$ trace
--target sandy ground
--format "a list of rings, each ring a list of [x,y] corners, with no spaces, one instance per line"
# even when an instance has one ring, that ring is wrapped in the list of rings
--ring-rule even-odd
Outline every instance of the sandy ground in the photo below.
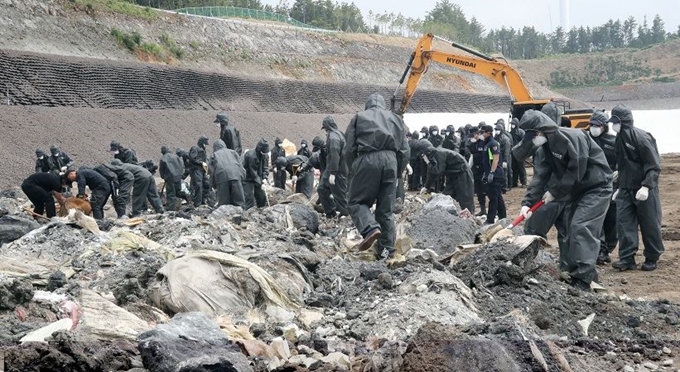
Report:
[[[661,164],[662,168],[659,184],[663,214],[662,232],[666,251],[660,260],[658,269],[653,272],[632,271],[620,272],[608,266],[598,266],[598,274],[602,285],[620,294],[625,294],[634,299],[641,298],[650,299],[667,299],[673,302],[680,302],[680,293],[677,286],[677,280],[680,267],[680,227],[680,191],[677,186],[680,181],[680,154],[663,155]],[[515,217],[519,214],[520,202],[526,189],[514,188],[505,197],[509,217]],[[555,230],[552,229],[548,237],[554,253],[558,254]],[[640,240],[640,249],[636,258],[638,265],[644,262],[642,242]],[[618,248],[612,255],[613,260],[618,259]]]

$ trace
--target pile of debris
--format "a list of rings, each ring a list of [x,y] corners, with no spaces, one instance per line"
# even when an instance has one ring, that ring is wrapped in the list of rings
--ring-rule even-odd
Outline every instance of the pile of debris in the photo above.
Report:
[[[40,225],[22,212],[27,203],[20,193],[0,196],[0,319],[0,339],[17,344],[4,349],[7,371],[36,371],[48,365],[63,370],[175,371],[180,370],[277,371],[451,371],[593,370],[593,366],[607,370],[638,364],[672,365],[671,357],[677,350],[677,328],[680,307],[667,302],[634,300],[598,289],[593,294],[576,291],[563,282],[543,239],[529,236],[490,237],[474,218],[459,215],[459,206],[449,197],[438,194],[429,200],[410,194],[398,219],[397,258],[376,262],[373,254],[353,251],[359,237],[349,218],[325,219],[305,199],[283,194],[270,199],[271,207],[244,211],[232,206],[150,215],[140,219],[98,224],[102,231],[82,228],[83,224],[65,216]]]

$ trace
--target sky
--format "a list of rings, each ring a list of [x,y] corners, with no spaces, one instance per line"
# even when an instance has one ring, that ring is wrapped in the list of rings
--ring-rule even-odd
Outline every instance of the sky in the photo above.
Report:
[[[546,33],[550,32],[560,25],[559,0],[450,0],[460,6],[468,19],[475,17],[488,29],[495,29],[504,26],[518,28],[533,25],[539,31]],[[598,26],[604,23],[609,19],[624,19],[631,15],[641,22],[646,14],[651,28],[651,21],[656,14],[660,14],[665,23],[667,32],[677,32],[680,21],[680,0],[569,0],[571,26]],[[434,0],[354,0],[355,4],[361,9],[367,22],[367,17],[369,10],[378,13],[390,12],[401,13],[405,16],[415,18],[424,18],[427,12],[433,8],[438,1]],[[262,0],[264,4],[276,5],[280,0]],[[291,5],[294,0],[287,0]],[[352,0],[340,0],[350,2]]]

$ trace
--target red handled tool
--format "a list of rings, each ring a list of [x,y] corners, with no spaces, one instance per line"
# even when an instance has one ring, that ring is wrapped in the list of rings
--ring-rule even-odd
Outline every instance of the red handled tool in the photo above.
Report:
[[[514,219],[511,224],[506,227],[507,229],[511,229],[515,227],[521,223],[525,220],[525,216],[521,215]],[[533,213],[534,212],[538,209],[545,204],[543,200],[540,200],[532,206],[529,210],[529,212]]]

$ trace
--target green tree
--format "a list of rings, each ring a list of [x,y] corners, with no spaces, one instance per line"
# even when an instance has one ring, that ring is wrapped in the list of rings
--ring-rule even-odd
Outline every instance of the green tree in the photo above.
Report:
[[[635,39],[635,32],[637,23],[634,17],[630,16],[624,21],[623,28],[623,33],[625,42],[625,46],[632,46]]]
[[[665,25],[659,14],[654,17],[652,25],[650,38],[652,43],[656,44],[665,41],[666,37]]]
[[[564,29],[560,26],[558,26],[550,37],[550,52],[554,54],[562,53],[565,47],[565,36]]]

